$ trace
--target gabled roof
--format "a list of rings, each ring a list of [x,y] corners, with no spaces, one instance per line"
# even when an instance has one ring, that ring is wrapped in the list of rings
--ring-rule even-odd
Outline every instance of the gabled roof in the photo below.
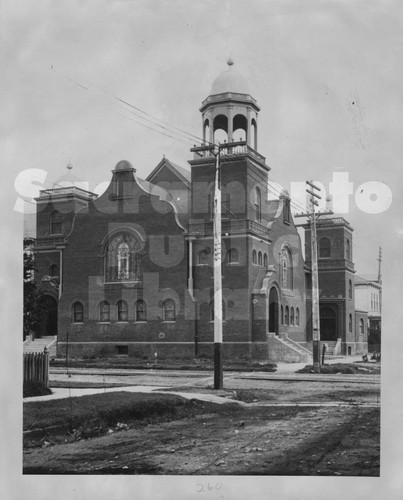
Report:
[[[149,183],[154,183],[154,180],[161,171],[166,168],[175,176],[179,179],[178,180],[184,183],[186,187],[190,188],[191,175],[190,171],[180,166],[169,160],[165,156],[160,162],[151,173],[147,176],[146,181],[151,182]]]

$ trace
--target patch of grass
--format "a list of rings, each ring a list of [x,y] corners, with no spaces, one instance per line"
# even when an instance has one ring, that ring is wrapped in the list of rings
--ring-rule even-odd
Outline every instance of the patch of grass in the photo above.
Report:
[[[365,373],[360,368],[360,367],[353,364],[345,363],[336,363],[332,364],[326,365],[321,365],[320,372],[324,374],[339,374],[337,373],[346,374],[350,374]],[[297,371],[296,373],[314,373],[314,369],[313,365],[306,365],[305,367]]]
[[[47,395],[52,394],[52,391],[43,384],[42,383],[26,382],[23,385],[23,397],[25,398],[30,397]]]
[[[187,370],[213,370],[213,358],[208,358],[204,355],[195,358],[183,359],[176,358],[158,359],[158,362],[151,360],[135,357],[119,358],[115,357],[103,358],[85,358],[69,359],[68,364],[69,368],[97,368],[101,369],[105,368],[128,369]],[[272,372],[276,371],[277,367],[276,363],[263,361],[241,360],[224,360],[224,370],[230,371],[234,370],[241,371],[257,371]],[[67,365],[65,359],[59,358],[53,358],[50,363],[51,366],[64,368]]]
[[[45,436],[66,434],[68,430],[73,439],[88,437],[106,433],[110,428],[115,426],[117,430],[123,430],[129,426],[139,425],[190,417],[202,413],[216,411],[221,405],[186,399],[172,394],[154,394],[119,392],[107,393],[48,401],[31,402],[24,404],[23,431],[38,429],[34,436],[41,438]],[[32,441],[29,445],[36,445]],[[227,408],[221,408],[225,412]],[[25,441],[28,442],[29,436]]]

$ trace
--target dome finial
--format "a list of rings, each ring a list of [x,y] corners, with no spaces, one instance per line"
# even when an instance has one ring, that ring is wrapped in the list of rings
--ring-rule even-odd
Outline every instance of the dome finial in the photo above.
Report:
[[[73,169],[73,166],[71,162],[70,163],[70,160],[66,166],[67,169],[69,170]]]
[[[231,55],[227,60],[227,64],[231,69],[231,66],[235,65],[234,64],[233,59],[232,61]]]

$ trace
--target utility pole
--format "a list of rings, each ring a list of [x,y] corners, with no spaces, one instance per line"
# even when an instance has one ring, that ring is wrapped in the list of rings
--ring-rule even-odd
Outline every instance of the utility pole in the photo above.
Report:
[[[222,259],[221,242],[222,238],[221,231],[221,187],[220,164],[220,147],[219,145],[215,154],[215,178],[214,201],[214,216],[213,225],[214,247],[214,389],[223,389],[223,350],[222,319]]]
[[[312,329],[313,351],[313,364],[315,372],[319,373],[321,364],[320,357],[320,323],[319,300],[319,287],[318,270],[317,247],[316,222],[320,215],[330,215],[334,213],[332,211],[320,212],[315,213],[315,206],[320,206],[316,199],[321,199],[321,197],[313,190],[320,191],[322,190],[314,184],[313,181],[306,181],[308,188],[306,191],[310,196],[310,213],[295,214],[295,217],[308,217],[311,229],[311,265],[312,287]]]
[[[213,236],[214,254],[214,317],[214,389],[223,389],[223,352],[222,315],[223,311],[222,306],[222,260],[221,249],[222,245],[221,222],[222,215],[221,212],[221,186],[220,163],[220,150],[229,148],[229,142],[221,145],[210,144],[206,146],[195,147],[190,150],[202,156],[207,152],[215,156],[215,173],[214,196]],[[239,143],[231,143],[231,146],[235,146]]]
[[[382,262],[382,247],[379,247],[379,256],[377,260],[378,262],[378,280],[377,280],[379,284],[382,284],[381,264]]]

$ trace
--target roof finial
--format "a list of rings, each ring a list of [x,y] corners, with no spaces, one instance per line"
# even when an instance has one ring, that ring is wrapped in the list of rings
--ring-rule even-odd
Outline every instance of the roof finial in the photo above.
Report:
[[[67,169],[69,170],[73,169],[73,166],[71,162],[70,163],[70,160],[66,166]]]
[[[231,68],[232,65],[234,65],[234,63],[231,57],[231,55],[227,60],[227,65]]]

